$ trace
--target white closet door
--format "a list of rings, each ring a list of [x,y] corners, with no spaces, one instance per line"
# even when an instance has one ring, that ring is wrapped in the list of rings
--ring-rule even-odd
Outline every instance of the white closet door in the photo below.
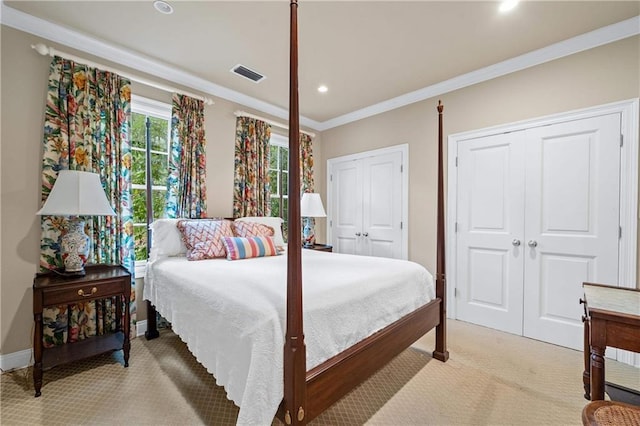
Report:
[[[524,222],[524,150],[523,131],[463,141],[458,144],[457,259],[457,284],[456,311],[459,319],[517,334],[522,334],[522,306],[523,254],[525,249],[523,240]]]
[[[601,116],[526,130],[526,172],[525,241],[523,245],[525,264],[524,295],[524,336],[578,349],[582,349],[583,341],[581,317],[583,309],[577,302],[582,295],[582,283],[586,281],[614,284],[618,282],[619,195],[620,163],[620,114]]]
[[[402,232],[401,228],[402,216],[402,182],[401,178],[402,158],[402,153],[397,151],[391,153],[378,155],[362,159],[363,180],[362,203],[363,214],[361,244],[361,254],[373,256],[392,258],[402,258]]]
[[[359,254],[361,241],[357,234],[362,232],[362,169],[359,161],[353,160],[337,163],[333,166],[332,177],[332,200],[333,232],[332,243],[337,253]]]

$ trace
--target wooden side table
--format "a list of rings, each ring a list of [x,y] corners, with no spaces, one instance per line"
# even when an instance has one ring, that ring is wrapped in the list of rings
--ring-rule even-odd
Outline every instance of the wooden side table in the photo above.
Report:
[[[605,376],[605,365],[604,354],[607,346],[623,349],[635,352],[640,352],[640,290],[588,283],[583,283],[584,293],[584,299],[580,301],[585,304],[584,360],[585,364],[585,370],[583,374],[583,382],[586,399],[597,400],[604,400]]]
[[[75,361],[102,353],[122,349],[124,357],[124,366],[128,367],[130,347],[130,325],[129,306],[131,295],[131,274],[121,265],[92,265],[85,267],[86,275],[79,277],[66,277],[52,271],[35,275],[33,285],[33,310],[35,326],[34,337],[34,384],[36,397],[41,395],[43,370],[49,369],[62,364]],[[111,297],[116,295],[116,332],[86,339],[49,348],[43,348],[43,308],[49,306],[68,305],[86,301]],[[124,321],[120,320],[124,313]]]
[[[313,246],[309,247],[307,247],[303,245],[303,248],[312,250],[328,252],[332,252],[332,247],[331,245],[319,244],[314,244]]]

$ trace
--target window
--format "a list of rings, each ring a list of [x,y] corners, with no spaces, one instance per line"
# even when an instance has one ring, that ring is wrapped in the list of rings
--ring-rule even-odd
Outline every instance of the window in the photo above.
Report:
[[[288,140],[286,137],[272,133],[270,141],[269,176],[270,180],[271,200],[271,216],[284,218],[283,229],[283,234],[286,240],[287,233],[288,207],[288,157],[289,153]]]
[[[148,246],[147,237],[148,225],[155,219],[164,217],[167,188],[169,150],[171,126],[171,105],[132,95],[131,133],[132,155],[132,197],[136,264],[143,265],[148,256]],[[147,184],[151,186],[151,206],[147,206]],[[146,165],[147,151],[149,152],[151,166],[148,174]],[[152,213],[151,218],[146,217],[149,209]]]

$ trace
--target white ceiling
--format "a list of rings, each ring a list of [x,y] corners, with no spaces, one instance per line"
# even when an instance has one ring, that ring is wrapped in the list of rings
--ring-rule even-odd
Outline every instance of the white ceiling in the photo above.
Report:
[[[524,1],[511,14],[499,14],[497,2],[425,1],[301,1],[299,5],[299,89],[302,124],[320,130],[453,89],[640,32],[640,1]],[[3,1],[3,23],[135,68],[144,64],[143,71],[190,86],[202,92],[232,100],[256,109],[285,118],[288,103],[289,1],[170,1],[176,11],[168,16],[155,11],[151,1],[50,1]],[[232,67],[240,63],[266,75],[267,79],[257,84],[228,72]],[[328,85],[329,91],[323,95],[316,90],[320,84]]]

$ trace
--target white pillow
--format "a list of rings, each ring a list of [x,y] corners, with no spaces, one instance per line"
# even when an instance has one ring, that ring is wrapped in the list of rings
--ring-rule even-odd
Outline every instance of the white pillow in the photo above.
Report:
[[[274,235],[273,237],[275,246],[279,246],[283,247],[287,244],[285,244],[282,232],[282,223],[285,221],[279,217],[242,217],[235,220],[237,221],[241,221],[261,223],[274,229]]]
[[[177,226],[177,222],[185,218],[178,219],[156,219],[149,226],[152,231],[152,238],[151,251],[149,257],[152,260],[162,257],[175,256],[185,256],[187,251],[186,245],[184,243],[180,232]]]

